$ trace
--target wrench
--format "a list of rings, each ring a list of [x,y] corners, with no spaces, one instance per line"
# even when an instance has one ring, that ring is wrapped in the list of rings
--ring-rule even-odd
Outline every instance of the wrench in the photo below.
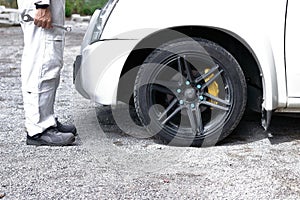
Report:
[[[34,21],[34,18],[29,15],[30,14],[25,14],[26,12],[26,8],[21,14],[22,21],[27,22]],[[52,23],[52,26],[58,28],[60,28],[66,31],[67,32],[73,31],[72,30],[71,26],[67,26],[61,25],[54,23]]]

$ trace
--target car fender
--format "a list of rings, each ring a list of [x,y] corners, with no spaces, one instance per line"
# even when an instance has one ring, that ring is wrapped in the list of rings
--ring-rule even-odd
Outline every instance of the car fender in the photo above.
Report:
[[[167,28],[190,25],[217,28],[234,34],[236,39],[240,41],[252,52],[256,59],[261,72],[264,94],[263,108],[267,110],[273,110],[277,108],[286,106],[286,83],[284,61],[284,44],[283,40],[284,36],[284,23],[285,7],[286,1],[274,0],[261,1],[257,0],[248,1],[230,0],[226,1],[218,0],[205,1],[197,0],[189,0],[184,3],[179,5],[170,0],[159,1],[159,0],[148,1],[144,0],[120,0],[111,15],[106,25],[101,38],[102,41],[95,43],[119,43],[116,47],[121,43],[118,42],[124,43],[124,50],[126,54],[122,53],[119,61],[115,60],[108,65],[101,63],[104,66],[108,66],[113,68],[108,70],[100,76],[105,78],[95,87],[101,94],[96,100],[104,104],[109,104],[114,101],[115,97],[109,88],[117,88],[118,82],[116,76],[120,77],[121,72],[127,56],[142,39],[156,32]],[[99,56],[101,56],[100,51],[108,51],[114,48],[108,44],[107,50],[103,47],[99,48]],[[106,80],[113,80],[107,87]],[[169,10],[163,10],[169,6]],[[188,9],[190,10],[184,13]]]

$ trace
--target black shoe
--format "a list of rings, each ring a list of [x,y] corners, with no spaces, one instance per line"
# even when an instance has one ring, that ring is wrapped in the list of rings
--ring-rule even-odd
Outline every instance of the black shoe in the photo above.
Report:
[[[75,135],[74,137],[73,133],[64,133],[60,132],[55,128],[48,128],[43,132],[32,137],[27,135],[27,139],[26,144],[29,145],[34,145],[38,146],[42,145],[53,146],[64,146],[72,144],[75,140]]]
[[[73,133],[74,137],[75,136],[79,135],[77,134],[77,130],[75,126],[73,125],[65,125],[60,123],[57,118],[55,118],[57,126],[53,128],[56,128],[59,132],[66,133]]]

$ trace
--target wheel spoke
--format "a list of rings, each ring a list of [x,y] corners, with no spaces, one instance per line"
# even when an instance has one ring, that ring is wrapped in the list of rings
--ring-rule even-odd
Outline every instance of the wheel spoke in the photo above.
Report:
[[[159,117],[158,120],[160,121],[172,108],[178,101],[176,97],[171,103]]]
[[[203,124],[202,120],[201,111],[199,108],[199,106],[197,106],[195,111],[196,113],[196,117],[197,129],[198,127],[197,133],[202,134],[203,132]]]
[[[217,109],[227,111],[229,110],[229,108],[225,106],[221,106],[207,101],[202,101],[201,104],[203,104]]]
[[[164,125],[174,116],[183,108],[181,107],[179,107],[175,109],[162,123]]]
[[[224,70],[221,70],[206,82],[205,83],[202,87],[202,89],[206,88],[207,87],[211,84],[220,76],[223,71]]]
[[[218,97],[212,95],[208,93],[204,93],[204,97],[205,96],[213,100],[228,106],[232,105],[229,103],[229,102]]]
[[[197,132],[197,123],[195,118],[194,115],[192,108],[188,107],[187,108],[187,112],[189,119],[192,130],[192,131],[196,136]]]
[[[192,74],[191,73],[190,64],[187,62],[186,57],[186,56],[183,57],[184,61],[184,67],[186,71],[187,75],[187,79],[192,82],[193,80]]]
[[[177,59],[178,67],[178,71],[180,74],[179,85],[182,85],[184,81],[183,72],[181,61],[181,57],[179,55]]]
[[[178,81],[162,80],[155,80],[154,84],[157,84],[165,87],[171,90],[176,90],[174,89],[178,88],[179,84]]]
[[[195,83],[199,83],[200,81],[204,80],[213,74],[219,67],[219,65],[217,65],[212,68],[206,73],[195,79]]]
[[[158,84],[153,84],[152,86],[151,84],[151,89],[165,94],[169,94],[175,96],[173,91],[170,89],[162,85]]]

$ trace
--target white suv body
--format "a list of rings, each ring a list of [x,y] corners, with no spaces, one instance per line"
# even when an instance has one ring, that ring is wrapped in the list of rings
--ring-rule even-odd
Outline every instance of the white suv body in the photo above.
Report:
[[[103,105],[116,105],[120,78],[134,67],[144,63],[139,60],[146,60],[151,51],[144,51],[139,49],[159,49],[161,44],[163,49],[169,42],[178,38],[195,37],[210,41],[218,45],[231,54],[233,58],[237,60],[244,74],[247,85],[247,97],[248,107],[264,112],[265,126],[269,124],[271,112],[300,112],[300,90],[298,84],[300,80],[300,69],[298,60],[300,41],[300,29],[298,25],[300,2],[296,0],[267,0],[263,1],[255,0],[248,1],[232,0],[212,0],[208,1],[198,0],[188,0],[184,1],[168,0],[112,0],[101,10],[95,12],[88,29],[82,46],[81,59],[75,66],[75,80],[76,88],[83,96]],[[141,54],[134,54],[137,50]]]

